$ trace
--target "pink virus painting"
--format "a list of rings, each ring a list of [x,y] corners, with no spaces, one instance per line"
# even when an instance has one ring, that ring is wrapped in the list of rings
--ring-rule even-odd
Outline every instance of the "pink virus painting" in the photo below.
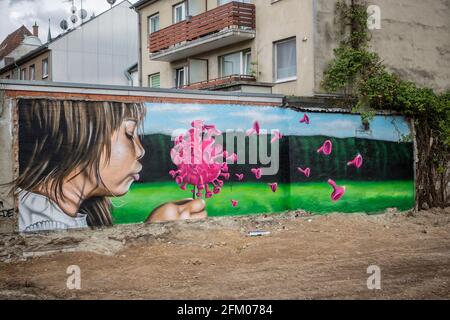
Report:
[[[271,138],[271,142],[272,144],[277,141],[282,139],[283,137],[283,136],[278,130],[274,132],[274,135],[272,139]]]
[[[278,183],[270,183],[268,184],[269,186],[272,191],[272,192],[276,192],[278,188]]]
[[[359,169],[359,167],[360,169],[363,163],[363,159],[361,155],[359,153],[353,160],[348,162],[347,165],[349,166],[353,166]]]
[[[330,155],[332,152],[332,142],[330,140],[326,140],[322,146],[317,150],[317,153],[323,153],[325,155]]]
[[[307,177],[309,178],[310,176],[311,171],[310,168],[305,168],[305,169],[298,167],[300,168],[297,168],[298,171],[303,174]]]
[[[224,180],[229,180],[230,176],[227,161],[234,164],[237,160],[237,155],[234,153],[229,153],[223,149],[221,145],[215,144],[215,136],[223,134],[213,125],[206,125],[200,120],[196,120],[191,123],[192,128],[184,135],[182,135],[175,139],[174,147],[170,151],[172,161],[177,166],[177,170],[171,170],[169,173],[175,180],[182,190],[186,190],[188,184],[194,186],[193,193],[197,190],[196,197],[202,197],[204,192],[205,198],[210,198],[215,194],[219,194],[224,184]]]
[[[259,179],[257,180],[261,179],[262,175],[262,169],[260,168],[254,168],[250,170],[252,171],[251,172],[255,175],[256,179]]]
[[[307,114],[304,114],[303,118],[298,122],[303,123],[304,123],[308,125],[310,124],[310,120]]]
[[[253,124],[252,128],[248,130],[247,129],[246,135],[249,136],[253,135],[254,134],[259,135],[260,133],[260,125],[258,121],[255,121]]]
[[[333,188],[333,191],[331,195],[331,199],[334,203],[335,202],[341,199],[344,194],[345,194],[346,190],[345,186],[337,186],[336,182],[334,180],[330,179],[328,181],[329,185]]]

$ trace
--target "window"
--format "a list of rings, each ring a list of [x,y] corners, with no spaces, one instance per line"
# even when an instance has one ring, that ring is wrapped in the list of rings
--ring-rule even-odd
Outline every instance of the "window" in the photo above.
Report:
[[[195,16],[207,11],[207,0],[188,0],[186,1],[187,5],[187,15],[190,16]]]
[[[191,84],[206,81],[208,80],[208,59],[194,58],[189,58],[188,61],[188,70],[189,70],[187,78],[189,84]]]
[[[21,69],[20,76],[20,80],[27,80],[26,77],[26,68],[22,68],[24,69]]]
[[[159,30],[160,30],[160,22],[159,13],[157,13],[149,17],[148,18],[148,33],[150,34]]]
[[[182,21],[185,20],[186,16],[186,2],[183,2],[173,6],[173,23],[177,23]]]
[[[186,79],[187,71],[187,67],[181,67],[183,68],[176,69],[176,78],[175,80],[176,88],[180,88],[186,85]]]
[[[279,82],[286,81],[295,80],[297,75],[297,67],[296,44],[296,38],[285,40],[275,43],[274,45],[275,81]]]
[[[148,86],[152,88],[160,88],[160,73],[156,73],[148,76]]]
[[[48,59],[44,59],[42,62],[42,77],[43,79],[48,77]]]
[[[29,80],[35,80],[35,65],[31,65],[29,69]]]
[[[244,51],[233,53],[229,54],[219,57],[220,73],[220,77],[224,77],[232,75],[249,75],[251,72],[251,52],[248,50]]]
[[[246,75],[250,75],[251,73],[251,64],[252,66],[251,57],[251,53],[252,52],[248,51],[244,53],[244,74]]]

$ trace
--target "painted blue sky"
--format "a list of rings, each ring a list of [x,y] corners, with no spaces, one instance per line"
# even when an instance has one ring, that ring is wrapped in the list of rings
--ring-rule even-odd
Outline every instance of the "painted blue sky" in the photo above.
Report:
[[[355,136],[379,140],[398,141],[402,135],[408,135],[410,131],[408,124],[402,116],[376,116],[371,123],[372,135],[366,135],[359,131],[361,124],[361,119],[359,115],[328,113],[319,113],[309,112],[310,125],[298,123],[304,113],[288,109],[269,107],[234,105],[174,104],[147,103],[147,115],[145,123],[145,134],[162,133],[174,136],[186,132],[193,120],[203,120],[207,124],[214,124],[220,131],[233,130],[246,130],[250,128],[255,120],[259,121],[261,128],[269,131],[278,130],[285,135],[295,135],[304,136],[323,135],[332,137],[343,138]]]

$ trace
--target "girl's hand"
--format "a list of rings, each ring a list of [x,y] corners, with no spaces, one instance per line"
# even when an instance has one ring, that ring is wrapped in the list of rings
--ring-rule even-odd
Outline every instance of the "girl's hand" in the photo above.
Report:
[[[194,200],[192,198],[188,198],[179,201],[166,203],[153,210],[150,214],[145,223],[150,223],[172,221],[182,220],[203,219],[207,219],[207,213],[205,210],[205,201],[201,198]]]

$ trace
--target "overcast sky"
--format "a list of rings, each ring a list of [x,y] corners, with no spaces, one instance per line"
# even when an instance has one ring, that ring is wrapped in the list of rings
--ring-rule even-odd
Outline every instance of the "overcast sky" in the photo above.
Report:
[[[252,127],[253,121],[259,121],[262,130],[278,130],[285,135],[313,136],[317,135],[332,136],[340,138],[355,137],[358,130],[361,126],[361,117],[357,115],[348,115],[329,113],[309,113],[310,125],[298,123],[305,113],[284,108],[235,105],[217,105],[212,108],[208,105],[198,104],[171,104],[147,103],[147,116],[144,126],[145,134],[160,133],[177,136],[191,127],[191,122],[195,120],[204,120],[206,124],[215,124],[219,130],[225,132],[229,129],[234,130],[239,129],[245,131]],[[371,122],[372,136],[360,136],[365,138],[398,142],[402,137],[410,134],[409,125],[402,116],[376,116]]]
[[[47,39],[48,27],[49,26],[48,19],[51,19],[51,30],[53,38],[62,32],[59,26],[61,20],[64,19],[70,21],[72,0],[0,0],[0,43],[9,34],[18,28],[23,24],[32,32],[32,27],[36,21],[39,26],[39,35],[42,42],[45,43]],[[84,9],[88,10],[88,18],[94,13],[98,15],[111,7],[106,0],[82,0]],[[73,0],[75,5],[79,10],[81,7],[81,0]],[[130,0],[131,3],[135,3],[138,0]],[[123,0],[117,0],[116,5],[122,1]]]

